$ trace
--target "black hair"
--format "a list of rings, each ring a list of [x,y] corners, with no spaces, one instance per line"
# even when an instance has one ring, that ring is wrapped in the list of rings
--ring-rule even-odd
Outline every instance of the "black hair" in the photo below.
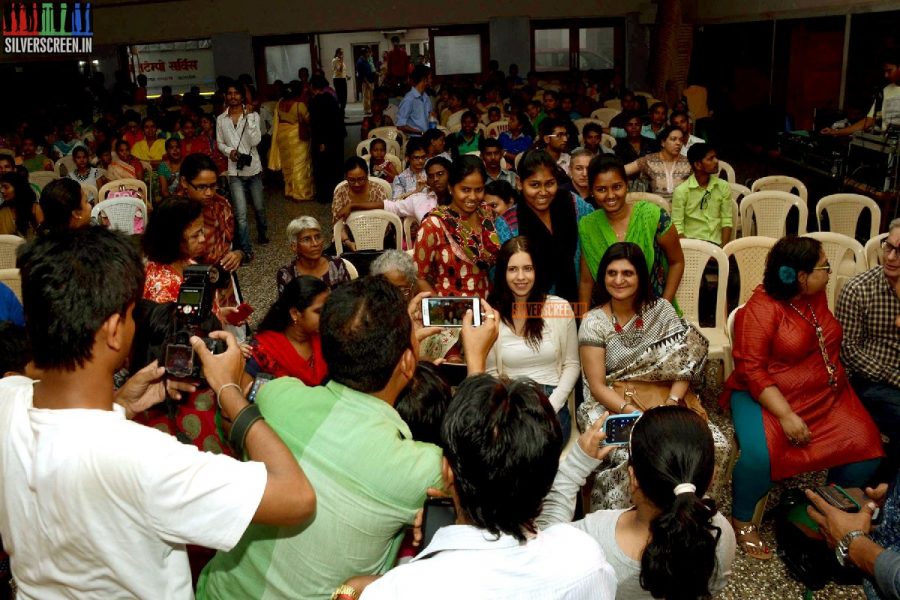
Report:
[[[565,127],[565,124],[561,120],[551,117],[547,117],[541,122],[540,127],[540,135],[542,139],[545,136],[552,135],[555,128],[560,127]]]
[[[410,76],[411,80],[414,86],[419,83],[423,80],[430,74],[431,70],[428,66],[420,64],[415,66]]]
[[[361,392],[370,393],[382,390],[388,383],[404,352],[411,349],[412,322],[407,311],[407,304],[396,287],[382,277],[364,277],[342,284],[334,289],[324,307],[320,322],[322,351],[333,380]]]
[[[659,101],[658,101],[650,105],[648,109],[648,113],[652,113],[656,108],[661,107],[665,108],[667,112],[668,110],[668,106],[665,102]]]
[[[0,182],[9,184],[13,189],[15,195],[13,199],[6,199],[7,204],[14,209],[15,217],[15,226],[18,233],[23,236],[27,233],[29,226],[33,222],[32,212],[35,199],[35,193],[27,178],[17,172],[14,171],[0,174]],[[78,183],[71,180],[79,189],[79,195],[81,189]],[[79,196],[79,206],[80,204],[80,194]]]
[[[446,135],[442,130],[436,128],[432,129],[426,130],[422,136],[422,138],[429,146],[432,142],[442,138]]]
[[[515,201],[516,196],[515,191],[511,184],[507,181],[498,179],[488,183],[485,187],[484,194],[496,196],[502,198],[506,203],[510,204]]]
[[[483,137],[479,142],[479,151],[484,152],[488,148],[497,148],[502,150],[502,145],[497,138],[489,137]]]
[[[405,152],[406,157],[408,158],[416,151],[421,150],[427,152],[427,146],[425,141],[420,137],[413,137],[408,140],[406,147]]]
[[[538,149],[536,150],[529,150],[524,153],[518,161],[517,174],[519,178],[522,182],[536,173],[539,169],[545,169],[549,170],[556,175],[559,181],[560,170],[557,163],[550,154],[544,150]]]
[[[522,110],[515,110],[510,113],[515,115],[522,128],[522,134],[533,138],[535,134],[534,128],[528,115]]]
[[[167,152],[168,152],[170,144],[174,144],[180,147],[180,141],[179,139],[175,137],[171,137],[171,138],[166,139],[164,143],[164,146]]]
[[[460,122],[465,119],[474,120],[477,126],[479,120],[477,114],[471,110],[467,110],[463,112],[460,118]]]
[[[644,254],[637,244],[630,242],[616,242],[607,249],[600,262],[595,277],[595,281],[593,286],[591,308],[601,306],[611,301],[611,296],[605,285],[605,273],[610,264],[617,260],[627,260],[634,268],[638,279],[638,283],[633,306],[635,312],[639,314],[646,308],[652,305],[658,300],[650,283],[649,271]]]
[[[657,140],[661,146],[674,131],[680,132],[684,137],[684,133],[680,128],[673,125],[667,125],[661,130],[657,136]]]
[[[555,99],[555,100],[559,101],[560,97],[559,93],[554,90],[551,90],[547,89],[549,90],[544,90],[543,95],[544,98],[550,97]]]
[[[598,123],[591,122],[585,125],[582,130],[582,134],[585,138],[589,132],[599,133],[602,137],[603,129]]]
[[[451,387],[441,376],[436,366],[432,362],[420,361],[413,377],[396,399],[394,407],[409,427],[415,441],[441,445],[441,426],[452,398]]]
[[[621,159],[616,156],[604,154],[599,154],[590,161],[588,168],[588,182],[589,188],[593,188],[595,180],[598,175],[612,171],[617,172],[623,181],[627,183],[628,179],[625,170],[625,166]]]
[[[708,426],[701,417],[688,408],[680,406],[663,406],[644,413],[635,424],[631,434],[631,464],[642,493],[661,512],[650,522],[650,538],[641,556],[640,584],[654,597],[672,600],[710,598],[709,582],[716,567],[716,548],[722,531],[711,522],[717,511],[715,501],[704,497],[712,478],[715,464],[713,439]],[[674,494],[674,488],[683,483],[695,485],[696,491]]]
[[[309,83],[310,87],[314,89],[320,90],[324,90],[328,86],[328,82],[324,76],[319,74],[315,74],[310,78]]]
[[[487,176],[483,161],[478,156],[470,155],[464,155],[453,161],[449,173],[449,184],[451,187],[457,184],[470,175],[478,172],[486,183]]]
[[[675,118],[681,116],[686,117],[684,118],[690,119],[690,118],[687,112],[682,110],[674,110],[669,116],[669,123],[673,123]]]
[[[372,140],[369,145],[370,151],[371,153],[371,150],[374,146],[379,145],[384,146],[385,151],[387,151],[387,146],[386,141],[380,138],[376,137],[377,138],[372,138]]]
[[[301,312],[311,306],[316,297],[328,291],[329,287],[319,278],[307,275],[301,275],[288,282],[281,293],[260,323],[257,332],[268,331],[282,332],[292,324],[292,319],[289,309],[293,308]]]
[[[444,156],[435,156],[427,160],[424,168],[426,172],[431,166],[435,165],[439,165],[443,167],[447,170],[448,174],[452,168],[453,162]]]
[[[822,247],[821,242],[810,237],[789,235],[778,240],[768,254],[763,279],[763,286],[767,294],[776,300],[787,301],[801,292],[801,287],[798,276],[800,272],[811,273],[819,260]]]
[[[462,512],[472,524],[496,536],[507,533],[523,543],[530,534],[536,533],[535,521],[556,474],[562,445],[561,429],[554,410],[537,384],[527,379],[510,381],[485,374],[468,377],[457,389],[443,422],[442,437],[445,455],[454,474],[454,485]]]
[[[693,169],[695,163],[703,161],[709,152],[716,150],[712,145],[704,142],[699,142],[689,147],[687,153],[687,159]]]
[[[31,352],[30,347],[25,329],[9,321],[0,321],[0,378],[9,373],[24,374],[25,367],[31,359]]]
[[[80,229],[50,232],[27,243],[18,256],[17,263],[22,279],[22,292],[27,331],[32,344],[36,368],[74,371],[92,358],[96,334],[107,319],[115,314],[123,315],[140,297],[143,289],[144,273],[140,255],[128,236],[102,227],[89,227]]]
[[[149,260],[162,264],[170,264],[182,259],[191,257],[182,256],[182,245],[184,241],[184,234],[189,225],[202,216],[202,205],[198,202],[182,196],[173,196],[162,201],[154,211],[154,218],[149,221],[142,240],[142,249]]]
[[[50,182],[43,188],[39,201],[44,217],[41,227],[41,232],[58,231],[69,229],[73,211],[80,209],[82,204],[82,188],[79,183],[69,178],[62,178]]]
[[[148,122],[152,122],[155,126],[156,124],[156,120],[155,118],[151,116],[146,116],[148,117],[144,117],[141,121],[141,128],[143,128]]]
[[[514,330],[513,318],[516,311],[527,310],[523,335],[527,346],[536,351],[540,348],[544,324],[541,309],[546,299],[544,266],[528,238],[524,236],[516,236],[506,241],[497,253],[493,288],[487,301],[499,312],[501,319]],[[516,306],[517,301],[507,282],[506,275],[510,259],[518,252],[525,252],[531,257],[535,276],[534,284],[526,301],[526,307]]]
[[[120,146],[124,145],[130,149],[131,145],[128,141],[128,140],[123,137],[117,140],[115,146],[117,152]]]
[[[351,171],[358,168],[367,173],[368,173],[368,165],[364,159],[358,156],[354,155],[347,158],[343,166],[343,172],[345,176]]]
[[[881,52],[880,57],[880,61],[882,65],[893,65],[900,68],[900,48],[887,48]]]
[[[200,153],[195,153],[189,155],[183,159],[180,169],[181,178],[186,182],[190,183],[199,176],[202,171],[211,171],[218,175],[218,169],[210,156]]]
[[[87,148],[79,145],[74,148],[71,153],[72,157],[74,158],[76,154],[82,153],[89,156],[89,152]]]
[[[5,161],[10,163],[11,165],[16,166],[15,163],[15,158],[12,156],[8,154],[2,153],[0,153],[0,161]]]

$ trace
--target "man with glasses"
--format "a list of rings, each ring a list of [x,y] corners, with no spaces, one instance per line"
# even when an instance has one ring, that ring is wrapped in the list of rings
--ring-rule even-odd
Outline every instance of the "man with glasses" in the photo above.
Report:
[[[717,176],[719,169],[716,150],[708,144],[702,142],[693,144],[687,155],[693,172],[689,178],[675,188],[672,200],[672,220],[681,238],[700,239],[721,246],[727,243],[731,238],[733,224],[731,192],[728,183]]]
[[[900,462],[900,331],[896,322],[900,314],[900,219],[894,219],[889,226],[889,233],[881,243],[882,263],[850,279],[844,287],[838,300],[836,314],[843,328],[841,358],[851,376],[851,383],[883,434],[891,439],[887,447],[888,457],[895,469]]]
[[[541,127],[541,137],[544,148],[556,161],[558,166],[562,169],[564,173],[568,173],[570,164],[571,157],[566,151],[568,144],[568,132],[565,124],[562,122],[553,118],[548,118],[543,120]]]

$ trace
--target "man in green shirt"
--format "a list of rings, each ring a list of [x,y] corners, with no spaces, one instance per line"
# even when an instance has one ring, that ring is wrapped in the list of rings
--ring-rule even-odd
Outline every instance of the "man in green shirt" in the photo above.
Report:
[[[201,574],[196,596],[201,599],[290,598],[327,599],[341,582],[358,573],[383,573],[394,564],[400,540],[424,502],[427,487],[442,487],[440,448],[413,440],[409,428],[393,407],[396,398],[413,376],[417,365],[418,341],[402,294],[384,279],[369,277],[343,284],[333,291],[322,312],[320,328],[323,354],[332,380],[324,386],[307,387],[294,378],[281,378],[264,386],[256,399],[263,416],[299,461],[317,492],[317,513],[306,526],[289,528],[251,526],[233,551],[218,553]]]
[[[693,173],[688,179],[675,188],[672,200],[672,220],[681,238],[699,239],[722,246],[730,241],[733,227],[731,190],[727,181],[721,180],[718,176],[718,161],[715,149],[707,143],[696,143],[688,150],[688,159],[692,167]]]

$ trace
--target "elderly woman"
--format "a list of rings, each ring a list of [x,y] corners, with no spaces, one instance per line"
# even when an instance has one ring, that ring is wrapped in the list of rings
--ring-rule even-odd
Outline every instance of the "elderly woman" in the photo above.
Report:
[[[206,247],[202,203],[182,197],[172,197],[160,203],[148,225],[142,240],[143,249],[147,259],[143,298],[160,304],[177,301],[185,266],[196,264],[195,258],[205,253]]]
[[[330,291],[327,285],[321,279],[307,275],[301,275],[288,283],[259,325],[245,369],[251,376],[263,372],[279,377],[287,376],[299,379],[308,386],[319,385],[329,373],[322,352],[319,330],[319,318]]]
[[[828,469],[828,480],[846,487],[862,487],[873,474],[883,454],[879,430],[848,383],[846,372],[839,358],[842,335],[841,326],[829,309],[825,290],[832,269],[818,240],[791,236],[779,240],[769,253],[762,283],[735,317],[733,357],[736,365],[721,399],[730,402],[735,431],[742,452],[733,472],[734,499],[732,515],[739,546],[754,559],[770,559],[774,555],[761,540],[752,519],[755,505],[767,493],[773,482],[804,473]]]
[[[301,275],[311,275],[324,281],[328,287],[332,288],[351,279],[343,260],[338,257],[329,257],[323,256],[324,242],[321,225],[315,218],[308,216],[301,216],[291,221],[287,228],[287,236],[291,244],[291,248],[295,255],[294,261],[290,264],[280,268],[275,276],[279,295],[282,293],[287,283]]]

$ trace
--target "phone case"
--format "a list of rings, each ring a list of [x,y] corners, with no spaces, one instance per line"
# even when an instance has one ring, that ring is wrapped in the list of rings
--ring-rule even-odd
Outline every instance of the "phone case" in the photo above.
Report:
[[[608,417],[604,426],[604,431],[606,435],[605,445],[615,445],[620,446],[629,444],[631,430],[640,415],[639,413],[633,413],[622,415],[612,415]]]

